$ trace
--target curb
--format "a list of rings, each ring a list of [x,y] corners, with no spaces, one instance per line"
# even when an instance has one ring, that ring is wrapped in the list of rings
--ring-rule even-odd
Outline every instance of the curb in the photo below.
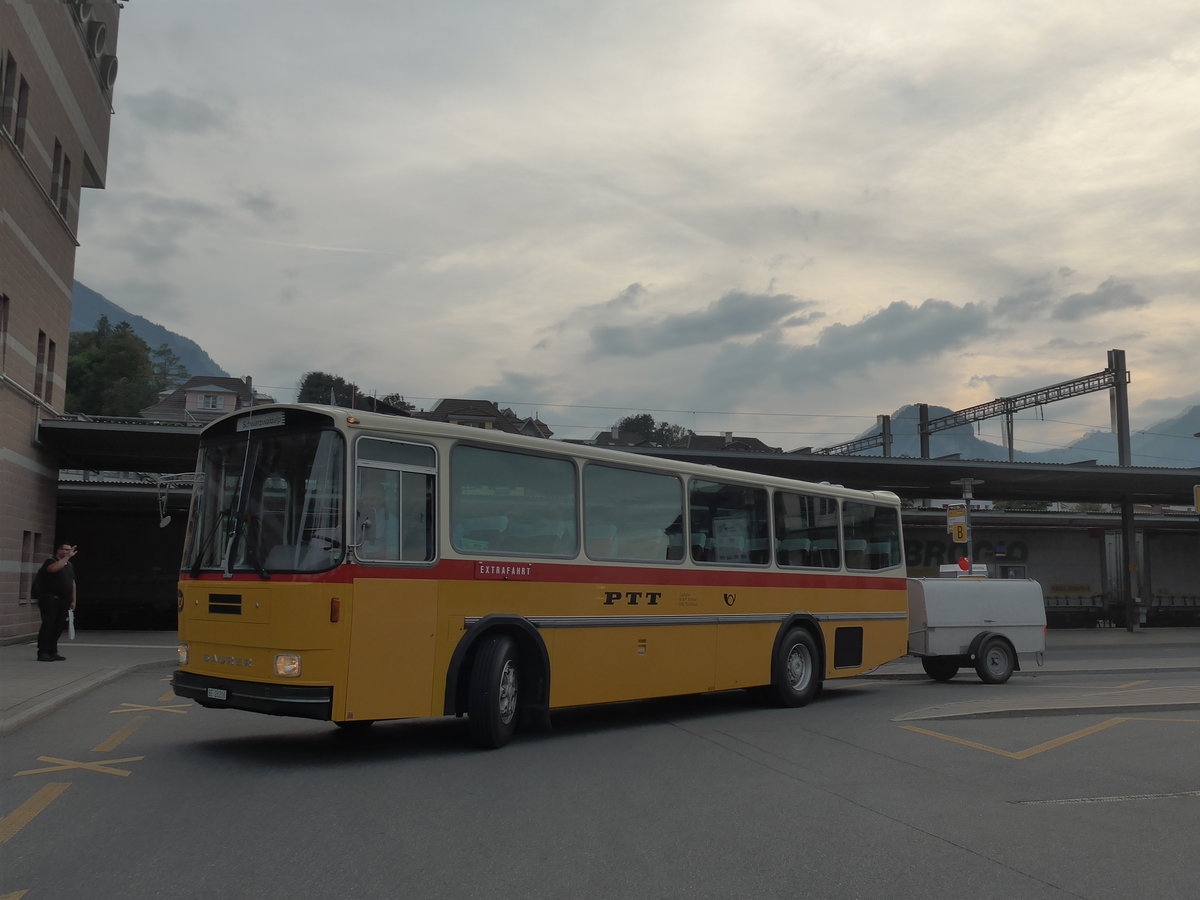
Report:
[[[171,668],[178,664],[172,660],[158,660],[115,667],[95,673],[53,693],[51,697],[38,701],[27,701],[0,721],[0,736],[5,736],[17,730],[97,688],[133,672],[156,668]]]
[[[1200,709],[1200,700],[1192,701],[1170,701],[1162,703],[1139,703],[1124,705],[1105,704],[1097,705],[1077,705],[1065,700],[1062,706],[1015,707],[1000,709],[940,713],[916,714],[892,719],[893,722],[902,723],[925,721],[940,721],[1055,716],[1089,714],[1118,716],[1131,714]]]
[[[1195,672],[1200,671],[1200,666],[1154,667],[1142,667],[1089,669],[1061,669],[1015,670],[1011,678],[1034,678],[1052,675],[1082,676]],[[872,680],[918,680],[933,681],[930,677],[923,672],[871,673],[854,677]],[[969,667],[963,667],[958,675],[974,677],[974,670]]]

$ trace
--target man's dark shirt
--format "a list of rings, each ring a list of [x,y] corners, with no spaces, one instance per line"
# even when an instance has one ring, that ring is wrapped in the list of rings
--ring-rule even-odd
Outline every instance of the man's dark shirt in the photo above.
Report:
[[[56,572],[50,571],[48,567],[57,561],[57,557],[46,560],[43,566],[43,573],[44,595],[55,595],[67,600],[71,599],[74,580],[74,576],[72,563],[68,562],[62,569]]]

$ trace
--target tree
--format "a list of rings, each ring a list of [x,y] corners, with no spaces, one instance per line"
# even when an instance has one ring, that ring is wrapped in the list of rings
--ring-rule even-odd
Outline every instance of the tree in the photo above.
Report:
[[[72,332],[70,341],[65,411],[93,415],[135,417],[158,398],[149,346],[134,332],[129,322],[122,322],[114,328],[103,315],[92,332]]]
[[[301,380],[298,386],[297,402],[325,404],[358,408],[362,407],[364,398],[357,386],[338,376],[319,371],[309,371]]]
[[[187,381],[190,374],[178,355],[165,343],[161,343],[159,347],[151,352],[151,364],[155,388],[159,394],[172,390]]]
[[[412,411],[416,407],[412,404],[404,399],[403,395],[394,392],[385,395],[379,398],[380,402],[386,404],[391,407],[407,412]]]
[[[648,441],[659,446],[669,447],[679,443],[685,438],[695,433],[690,429],[664,421],[656,423],[652,415],[645,413],[625,417],[619,420],[615,426],[619,432],[632,432],[640,434]]]

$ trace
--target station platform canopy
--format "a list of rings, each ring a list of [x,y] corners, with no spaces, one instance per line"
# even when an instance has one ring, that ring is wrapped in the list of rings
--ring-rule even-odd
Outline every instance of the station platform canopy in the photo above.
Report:
[[[640,448],[636,451],[654,456],[809,481],[834,483],[857,489],[891,491],[906,499],[961,498],[961,489],[951,483],[962,478],[983,479],[973,492],[977,499],[1017,502],[1042,501],[1117,503],[1127,500],[1136,504],[1190,506],[1193,501],[1193,486],[1200,483],[1200,469],[1103,466],[1090,461],[1073,464],[1022,463],[974,460],[868,456],[845,456],[791,453],[749,453]]]
[[[858,489],[891,491],[906,499],[958,498],[962,492],[951,482],[964,478],[983,479],[974,492],[977,499],[1020,502],[1049,501],[1191,506],[1194,486],[1200,483],[1200,469],[1107,466],[1088,462],[1073,464],[1020,463],[955,459],[686,450],[661,448],[628,448],[628,452],[817,482],[828,482]],[[201,428],[197,425],[155,423],[137,419],[104,421],[64,418],[42,420],[37,433],[42,444],[59,455],[60,469],[173,473],[193,471]]]

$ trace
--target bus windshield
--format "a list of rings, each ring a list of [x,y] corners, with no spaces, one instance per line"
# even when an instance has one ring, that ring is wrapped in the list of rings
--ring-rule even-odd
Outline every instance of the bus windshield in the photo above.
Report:
[[[194,578],[201,570],[256,573],[265,578],[275,572],[314,572],[330,569],[339,563],[343,557],[344,439],[332,430],[302,432],[259,432],[217,437],[201,444],[200,477],[195,493],[184,561]]]

